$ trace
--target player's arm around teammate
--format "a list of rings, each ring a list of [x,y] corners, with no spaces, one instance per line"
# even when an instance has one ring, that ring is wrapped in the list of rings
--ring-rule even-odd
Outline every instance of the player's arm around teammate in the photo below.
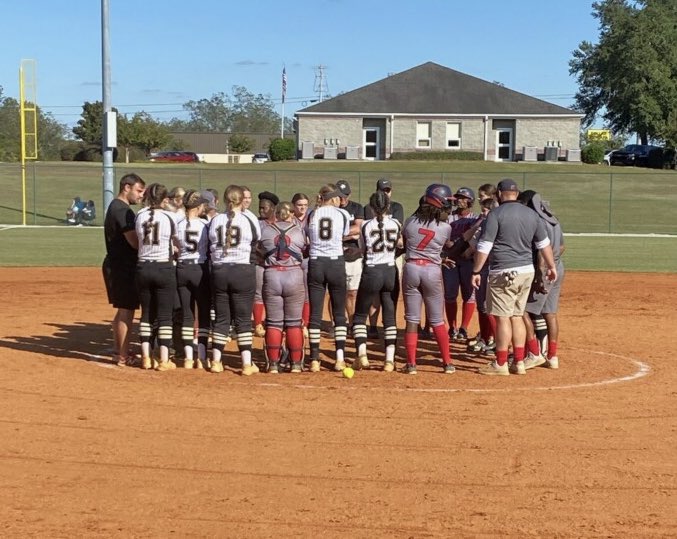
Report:
[[[328,289],[332,311],[334,316],[334,336],[336,351],[335,370],[340,371],[345,367],[344,349],[347,332],[345,307],[346,295],[346,272],[343,251],[343,238],[349,234],[349,224],[350,218],[347,212],[339,208],[341,194],[333,183],[321,187],[318,197],[318,205],[308,218],[307,231],[309,239],[309,252],[308,287],[310,306],[309,334],[311,362],[311,372],[320,371],[320,334],[325,294]]]
[[[301,266],[306,242],[305,232],[293,219],[292,206],[288,201],[277,204],[275,212],[276,221],[262,230],[261,246],[264,254],[263,296],[267,315],[266,321],[265,348],[269,373],[278,373],[284,332],[286,334],[286,345],[291,361],[291,371],[297,373],[303,372],[303,345],[302,314],[305,291],[303,270]]]
[[[448,186],[440,184],[432,184],[426,190],[417,210],[403,225],[403,236],[406,252],[403,273],[403,285],[406,327],[405,334],[405,344],[407,355],[407,364],[404,371],[410,374],[416,374],[416,362],[418,338],[418,331],[421,319],[421,308],[425,303],[427,319],[430,323],[442,357],[444,373],[455,373],[449,348],[449,338],[444,320],[444,292],[441,268],[442,259],[441,254],[444,247],[449,245],[451,230],[451,226],[446,221],[451,210],[451,200],[452,192]]]
[[[398,274],[395,262],[395,252],[400,238],[401,226],[399,222],[389,216],[389,199],[385,192],[378,190],[370,196],[369,204],[375,217],[365,222],[360,230],[360,244],[363,250],[364,266],[357,295],[353,329],[358,358],[352,365],[357,369],[369,367],[367,351],[367,327],[366,323],[370,308],[376,297],[380,300],[383,315],[385,350],[385,361],[383,370],[387,372],[394,371],[395,352],[397,335],[395,303],[397,299],[397,288]]]
[[[139,243],[138,260],[136,276],[141,304],[140,338],[142,351],[142,368],[149,369],[152,365],[150,340],[154,323],[158,326],[159,362],[154,368],[161,371],[174,369],[175,365],[169,359],[169,349],[172,338],[172,315],[176,290],[176,271],[173,260],[176,243],[176,232],[174,220],[162,207],[167,202],[168,192],[164,185],[153,183],[147,189],[148,209],[137,214],[135,229]],[[152,312],[156,319],[151,319]]]
[[[252,329],[251,316],[256,288],[255,247],[260,238],[261,232],[258,221],[248,216],[243,210],[243,190],[238,186],[231,185],[225,189],[224,197],[226,212],[213,218],[209,226],[209,239],[211,266],[211,284],[216,315],[213,337],[211,372],[223,372],[222,355],[230,331],[231,321],[234,325],[242,364],[242,374],[247,376],[258,372],[258,368],[252,361]]]
[[[182,312],[182,329],[181,333],[185,357],[184,368],[203,368],[206,363],[206,351],[210,326],[211,293],[209,279],[208,250],[208,231],[206,223],[198,217],[204,212],[204,205],[208,202],[207,198],[202,197],[199,191],[189,190],[184,195],[185,218],[178,225],[179,253],[177,263],[177,283]],[[196,314],[198,323],[197,361],[194,360],[193,338]]]

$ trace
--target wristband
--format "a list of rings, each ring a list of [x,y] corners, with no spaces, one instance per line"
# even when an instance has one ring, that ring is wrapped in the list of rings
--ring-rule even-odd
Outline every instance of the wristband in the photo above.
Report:
[[[473,271],[472,274],[474,276],[479,275],[482,273],[480,272],[482,271],[478,272]]]

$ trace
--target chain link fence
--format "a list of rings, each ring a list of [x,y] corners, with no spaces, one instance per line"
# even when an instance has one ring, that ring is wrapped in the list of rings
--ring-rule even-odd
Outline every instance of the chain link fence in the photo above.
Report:
[[[407,214],[414,210],[425,187],[431,183],[446,183],[455,190],[462,186],[471,187],[476,193],[479,186],[486,183],[496,184],[502,178],[511,177],[524,189],[534,189],[549,201],[567,233],[656,234],[677,235],[677,173],[670,171],[649,171],[645,169],[600,168],[599,172],[566,167],[569,170],[496,172],[479,170],[468,172],[403,172],[397,170],[397,163],[393,163],[392,170],[358,170],[344,166],[331,170],[314,170],[301,163],[296,166],[275,168],[275,163],[265,165],[242,165],[226,169],[186,165],[116,165],[116,183],[126,172],[137,171],[148,183],[159,182],[170,188],[177,186],[200,189],[213,188],[222,194],[228,184],[247,185],[254,194],[264,190],[274,191],[283,200],[289,200],[295,192],[303,192],[313,200],[320,187],[342,178],[351,184],[354,200],[363,204],[367,202],[379,178],[388,177],[393,183],[393,199],[403,204]],[[26,167],[26,225],[63,225],[66,220],[66,212],[74,197],[94,201],[98,213],[93,224],[102,224],[104,214],[102,204],[102,175],[100,167],[87,163],[29,163]],[[0,224],[23,224],[23,195],[21,166],[17,164],[0,164],[0,182],[5,196],[0,204]]]

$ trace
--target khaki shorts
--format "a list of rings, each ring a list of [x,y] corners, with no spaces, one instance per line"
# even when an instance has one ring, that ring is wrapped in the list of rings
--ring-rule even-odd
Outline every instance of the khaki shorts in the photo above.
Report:
[[[495,316],[504,317],[523,316],[530,291],[531,284],[534,278],[534,272],[522,273],[517,273],[512,279],[508,277],[509,272],[489,274],[488,279],[488,286],[486,302],[487,312]]]
[[[346,290],[350,291],[354,291],[358,290],[362,273],[363,261],[364,259],[360,258],[356,260],[351,262],[345,262],[346,274]]]

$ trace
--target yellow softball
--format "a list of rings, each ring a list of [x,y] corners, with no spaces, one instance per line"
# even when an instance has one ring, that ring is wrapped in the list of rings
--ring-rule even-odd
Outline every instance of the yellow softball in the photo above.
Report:
[[[342,373],[344,377],[349,379],[353,377],[355,373],[355,372],[352,367],[347,367],[343,369]]]

